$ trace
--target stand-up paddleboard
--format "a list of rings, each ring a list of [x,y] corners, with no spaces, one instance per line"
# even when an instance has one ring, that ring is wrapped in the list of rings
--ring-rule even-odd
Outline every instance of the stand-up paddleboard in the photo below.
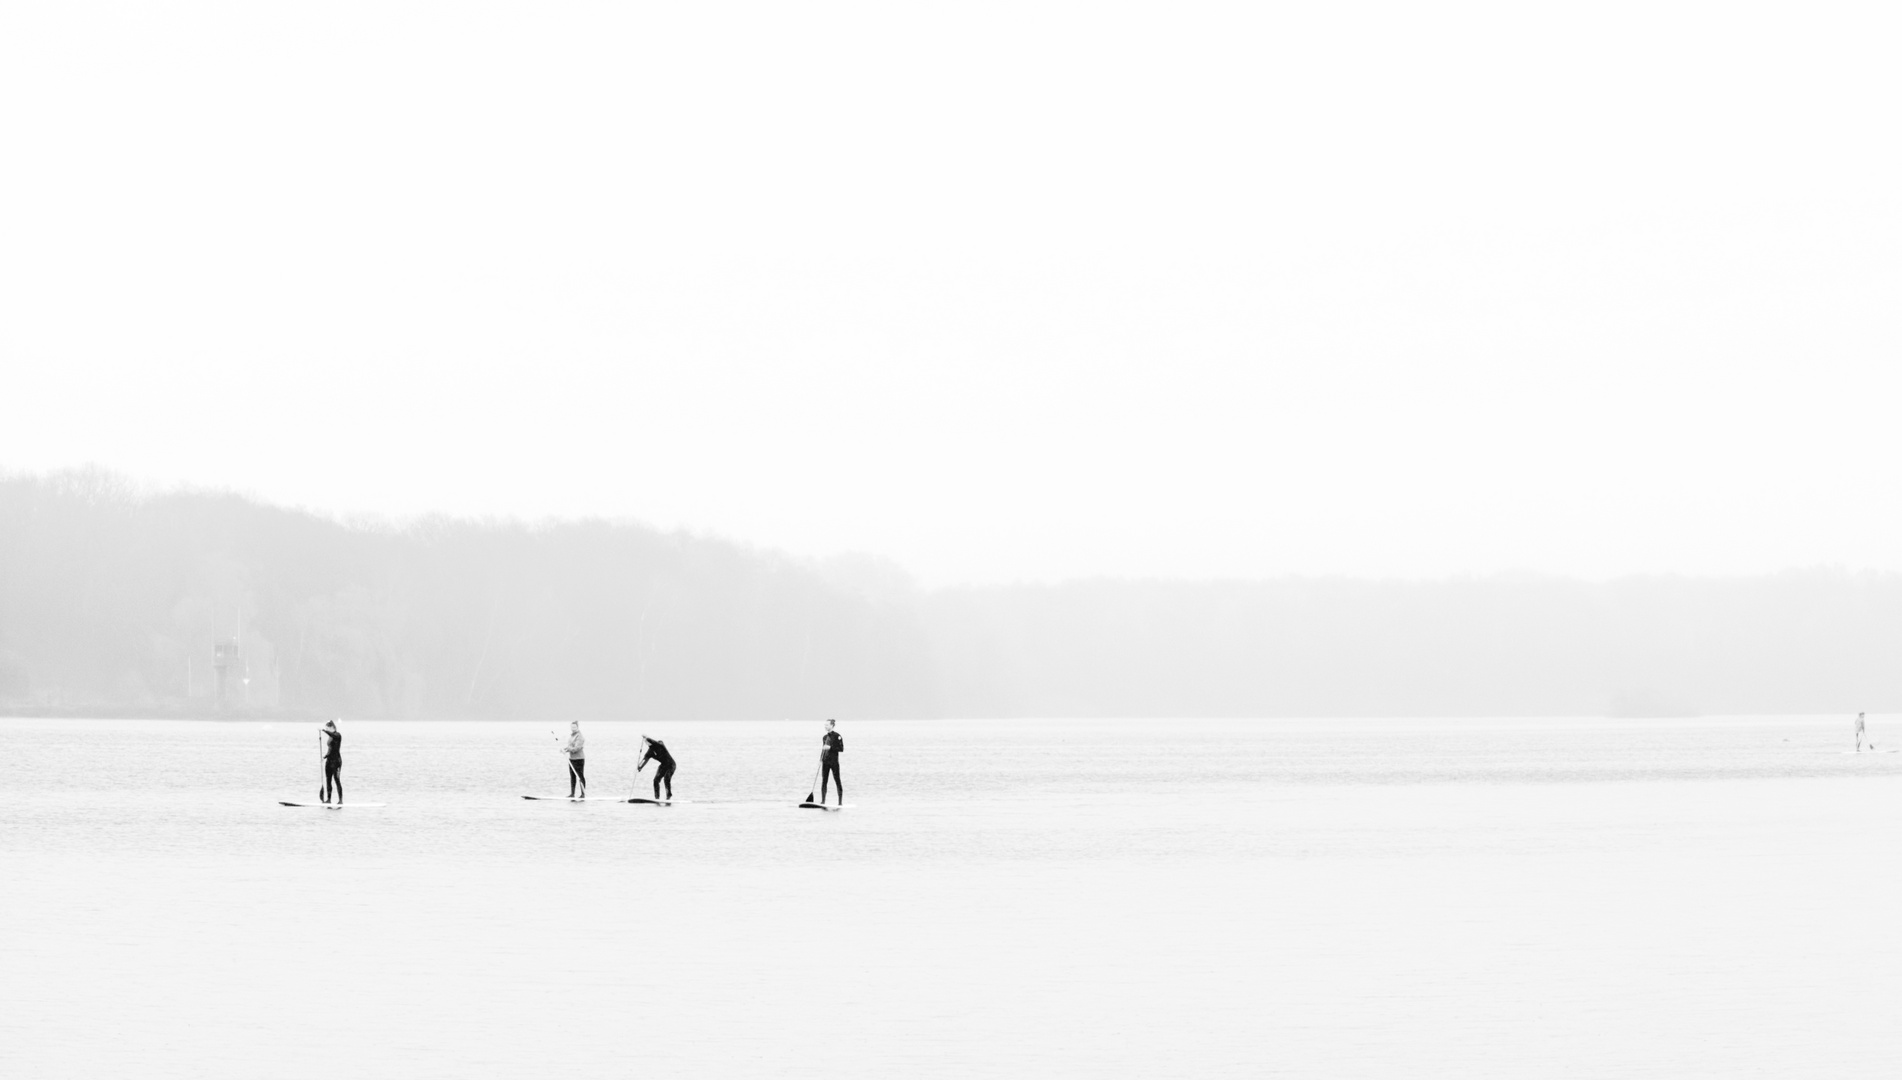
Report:
[[[796,805],[800,808],[806,808],[820,810],[828,812],[835,812],[852,806],[855,804],[828,804],[806,801]]]
[[[587,801],[587,796],[558,796],[526,795],[520,797],[526,800],[543,801],[561,801],[580,802]]]
[[[634,804],[641,804],[661,806],[671,806],[675,800],[667,799],[656,799],[641,797],[633,797],[623,800],[627,803]]]
[[[280,800],[280,805],[288,807],[333,809],[350,808],[383,807],[387,805],[379,802],[327,803],[320,802],[316,803],[286,801]]]

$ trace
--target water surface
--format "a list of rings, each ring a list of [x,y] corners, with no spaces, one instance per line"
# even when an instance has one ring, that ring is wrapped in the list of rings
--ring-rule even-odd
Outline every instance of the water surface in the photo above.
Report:
[[[678,757],[677,807],[523,802],[518,795],[566,790],[551,724],[345,723],[348,796],[386,807],[335,812],[280,808],[278,798],[314,798],[319,779],[313,725],[0,719],[0,1064],[9,1075],[272,1076],[674,1075],[821,1076],[1604,1076],[1880,1075],[1901,1049],[1889,1013],[1902,988],[1902,944],[1893,928],[1902,755],[1848,755],[1846,718],[1709,718],[1692,720],[1070,721],[846,723],[846,814],[794,810],[810,785],[818,726],[785,722],[648,725]],[[634,793],[635,726],[586,724],[594,795]]]

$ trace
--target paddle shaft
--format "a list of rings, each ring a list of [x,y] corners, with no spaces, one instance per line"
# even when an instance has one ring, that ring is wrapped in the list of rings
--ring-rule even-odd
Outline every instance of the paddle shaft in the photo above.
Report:
[[[585,797],[586,778],[581,777],[574,768],[572,758],[567,758],[566,763],[574,780],[578,781]],[[565,753],[565,743],[557,732],[551,729],[550,735],[558,743],[558,752]]]
[[[319,797],[320,801],[327,801],[328,797],[329,777],[327,765],[328,759],[329,738],[324,728],[320,727],[318,733],[319,764],[320,770],[320,782]],[[339,802],[341,802],[341,788],[339,784]]]
[[[824,767],[825,757],[823,750],[819,756],[813,779],[806,802],[811,803],[817,801],[815,797]]]

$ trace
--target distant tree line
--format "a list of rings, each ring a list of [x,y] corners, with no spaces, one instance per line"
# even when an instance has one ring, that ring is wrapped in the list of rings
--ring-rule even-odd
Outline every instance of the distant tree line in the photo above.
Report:
[[[1902,700],[1902,576],[1813,571],[1730,579],[1647,577],[1597,583],[1529,576],[1419,582],[1297,578],[1252,582],[1089,581],[920,592],[896,569],[869,559],[805,561],[716,539],[610,521],[520,522],[430,518],[404,524],[339,520],[215,492],[144,493],[109,472],[0,477],[0,712],[59,715],[331,715],[428,718],[671,718],[1621,714],[1894,710]]]
[[[305,713],[392,717],[774,717],[826,713],[888,715],[912,713],[931,678],[916,610],[834,585],[817,569],[725,542],[599,520],[536,525],[431,518],[406,525],[347,523],[225,494],[177,493],[142,496],[119,477],[91,470],[0,481],[0,699],[12,712]],[[238,670],[225,671],[221,705],[215,661],[218,643],[231,643]]]

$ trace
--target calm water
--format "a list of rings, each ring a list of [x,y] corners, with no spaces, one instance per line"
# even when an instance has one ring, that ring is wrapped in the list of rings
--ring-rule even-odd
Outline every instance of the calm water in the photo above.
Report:
[[[389,805],[332,813],[275,803],[317,794],[314,725],[0,720],[0,1074],[12,1076],[733,1076],[1590,1076],[1885,1075],[1902,1054],[1893,1004],[1902,999],[1896,852],[1902,849],[1902,755],[1847,755],[1848,718],[1614,720],[847,723],[848,813],[794,810],[811,783],[817,724],[650,724],[680,759],[676,807],[523,802],[567,787],[550,724],[345,724],[348,796]],[[593,795],[632,794],[637,728],[587,724]],[[1874,718],[1873,733],[1902,745],[1902,719]]]

